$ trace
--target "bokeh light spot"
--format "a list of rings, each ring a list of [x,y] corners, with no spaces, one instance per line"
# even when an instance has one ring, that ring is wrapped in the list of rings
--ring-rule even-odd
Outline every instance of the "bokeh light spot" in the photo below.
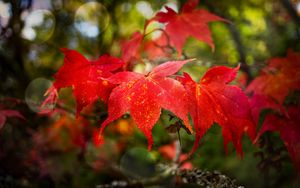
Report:
[[[55,18],[53,14],[48,10],[43,9],[39,9],[32,12],[27,16],[23,19],[25,19],[25,25],[22,31],[22,37],[25,39],[35,42],[39,42],[39,43],[47,41],[52,35],[54,31],[55,27]]]
[[[48,89],[52,84],[53,83],[49,80],[44,78],[37,78],[30,82],[30,83],[27,87],[25,93],[25,101],[29,108],[33,111],[38,113],[42,111],[44,113],[48,111],[52,111],[55,106],[55,104],[45,106],[42,110],[41,108],[41,105],[46,98],[44,95]]]
[[[75,27],[83,36],[91,38],[97,37],[98,35],[103,33],[107,28],[109,24],[110,20],[110,17],[108,12],[106,8],[101,3],[95,2],[88,2],[78,8],[75,15],[74,22]]]
[[[140,1],[136,3],[136,7],[139,12],[146,18],[148,19],[152,17],[153,15],[153,10],[150,3],[145,1]]]

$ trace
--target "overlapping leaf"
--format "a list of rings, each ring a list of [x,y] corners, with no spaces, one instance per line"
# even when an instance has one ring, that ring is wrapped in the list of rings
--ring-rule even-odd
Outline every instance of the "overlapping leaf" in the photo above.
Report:
[[[273,58],[268,62],[268,66],[263,69],[259,76],[252,81],[246,91],[253,93],[251,100],[252,112],[254,118],[258,123],[260,112],[264,109],[271,109],[278,113],[267,114],[263,122],[262,127],[256,139],[257,141],[263,133],[267,131],[276,131],[280,133],[280,136],[284,143],[297,169],[300,170],[300,127],[298,126],[300,109],[299,106],[288,106],[287,111],[285,109],[284,103],[286,98],[291,91],[300,89],[300,54],[290,50],[285,58]]]
[[[289,107],[288,110],[288,117],[284,116],[280,117],[273,114],[267,115],[260,131],[258,134],[258,138],[264,133],[267,131],[278,131],[280,134],[280,136],[284,143],[297,170],[300,171],[300,128],[299,124],[300,120],[300,111],[299,107]]]
[[[162,58],[170,57],[171,53],[171,52],[166,35],[161,35],[158,39],[152,40],[143,41],[145,35],[139,32],[135,32],[129,40],[123,42],[121,46],[122,55],[121,59],[125,61],[127,66],[126,68],[130,68],[130,64],[135,61],[141,59],[142,55],[145,55],[149,60],[154,61],[159,59]]]
[[[77,114],[86,106],[92,103],[100,97],[103,101],[107,101],[108,98],[111,91],[114,86],[104,79],[112,75],[111,71],[114,71],[123,66],[125,64],[120,59],[106,55],[101,56],[98,60],[94,61],[89,61],[79,53],[74,50],[62,49],[62,50],[65,55],[64,64],[55,75],[55,82],[53,83],[53,87],[50,94],[51,99],[45,99],[51,101],[54,97],[53,93],[62,88],[67,87],[73,87],[73,93],[76,99],[77,105]]]
[[[120,85],[114,88],[110,96],[108,104],[109,117],[102,123],[100,133],[101,135],[106,125],[120,117],[128,111],[130,111],[132,118],[135,122],[140,130],[144,133],[148,140],[148,148],[151,149],[153,141],[151,130],[159,118],[161,113],[161,108],[167,109],[183,120],[187,128],[192,132],[188,119],[187,113],[186,96],[184,88],[179,81],[167,77],[177,72],[188,61],[173,61],[162,64],[154,68],[149,74],[145,75],[133,72],[121,72],[116,74],[109,78],[109,81],[114,84],[118,84]]]
[[[253,122],[247,96],[246,96],[238,86],[226,85],[235,78],[238,68],[233,69],[224,66],[220,66],[209,69],[200,81],[199,83],[194,82],[189,75],[185,73],[183,77],[179,79],[185,87],[188,95],[189,103],[189,111],[193,120],[196,133],[196,137],[193,149],[194,152],[198,146],[200,140],[207,130],[212,126],[214,122],[218,123],[222,128],[225,149],[227,148],[227,144],[232,141],[238,153],[242,155],[242,146],[241,141],[243,133],[246,132],[253,140],[255,136],[255,126]]]
[[[183,7],[179,14],[172,9],[168,7],[166,7],[167,12],[158,12],[155,17],[150,20],[153,21],[157,21],[166,24],[165,32],[166,32],[170,40],[170,45],[174,46],[178,51],[179,56],[181,56],[183,46],[187,38],[191,36],[195,37],[199,40],[204,42],[211,46],[212,49],[214,49],[214,44],[212,39],[210,30],[207,24],[214,21],[225,21],[224,19],[217,16],[203,9],[195,9],[199,1],[197,0],[189,0]]]
[[[146,55],[148,59],[154,61],[165,58],[169,58],[171,55],[171,49],[168,43],[168,39],[167,39],[166,35],[163,34],[158,38],[154,40],[150,40],[145,42],[143,46],[143,51]]]
[[[251,98],[250,103],[252,114],[254,120],[257,124],[259,121],[259,117],[262,110],[266,109],[270,109],[287,116],[286,112],[283,106],[281,105],[276,101],[272,98],[267,96],[258,94],[254,94]]]
[[[139,32],[135,32],[130,40],[126,41],[123,42],[122,47],[122,60],[128,64],[129,62],[135,60],[133,59],[138,59],[140,58],[140,54],[138,52],[144,36],[143,34]]]

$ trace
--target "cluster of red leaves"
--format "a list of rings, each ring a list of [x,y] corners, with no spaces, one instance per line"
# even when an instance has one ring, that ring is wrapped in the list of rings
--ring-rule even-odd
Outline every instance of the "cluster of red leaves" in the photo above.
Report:
[[[269,61],[267,66],[261,71],[260,75],[251,82],[247,88],[247,92],[252,92],[251,104],[252,112],[254,120],[258,123],[260,114],[263,109],[272,109],[278,113],[276,114],[268,114],[265,118],[261,129],[258,134],[257,139],[266,131],[276,131],[280,133],[280,136],[284,143],[297,169],[300,170],[300,128],[299,123],[300,105],[285,105],[284,101],[291,91],[300,90],[300,54],[290,50],[285,58],[274,58]]]
[[[77,104],[77,115],[86,106],[93,103],[100,97],[103,101],[107,101],[111,91],[114,86],[105,79],[112,75],[112,71],[115,71],[120,68],[124,65],[123,61],[117,58],[106,55],[101,56],[98,60],[94,61],[89,61],[83,56],[79,53],[74,50],[62,49],[62,51],[65,55],[64,64],[55,75],[55,81],[49,91],[49,98],[46,99],[47,102],[52,102],[55,98],[56,94],[61,88],[68,87],[73,87],[73,95],[75,96]]]
[[[178,14],[167,6],[167,12],[159,12],[151,19],[146,22],[146,29],[150,22],[155,21],[165,24],[164,35],[156,41],[148,41],[144,44],[145,33],[136,32],[130,40],[123,43],[121,59],[105,55],[94,61],[89,61],[80,54],[74,50],[62,49],[65,55],[64,64],[55,76],[55,82],[49,91],[50,95],[46,102],[51,102],[56,96],[57,90],[66,87],[72,87],[77,104],[77,116],[84,106],[88,106],[100,97],[108,106],[108,116],[101,126],[99,135],[94,136],[95,143],[102,143],[102,135],[106,126],[116,120],[129,111],[132,118],[138,127],[148,139],[148,146],[150,150],[153,144],[152,129],[160,117],[162,108],[170,111],[184,122],[184,126],[191,132],[194,132],[188,118],[188,114],[192,115],[196,137],[192,152],[195,151],[201,138],[214,122],[218,123],[222,128],[225,148],[230,141],[232,141],[238,153],[242,155],[242,146],[241,141],[243,133],[247,133],[253,141],[255,136],[255,125],[252,118],[247,97],[239,88],[228,84],[235,79],[239,67],[235,68],[230,68],[222,66],[209,69],[199,83],[194,82],[187,73],[175,80],[173,75],[181,69],[183,65],[192,60],[178,61],[171,61],[158,65],[150,72],[145,75],[130,71],[129,63],[135,59],[140,58],[140,50],[144,49],[153,56],[164,53],[164,51],[158,51],[157,46],[166,42],[177,49],[179,56],[181,56],[183,45],[188,37],[192,36],[214,48],[207,22],[216,21],[225,21],[225,20],[202,9],[196,9],[199,0],[189,0]]]

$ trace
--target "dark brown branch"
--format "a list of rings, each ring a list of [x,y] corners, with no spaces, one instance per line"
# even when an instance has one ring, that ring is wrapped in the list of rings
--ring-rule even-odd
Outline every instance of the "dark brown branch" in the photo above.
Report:
[[[235,43],[236,48],[240,56],[241,70],[245,72],[248,76],[248,82],[252,80],[252,77],[251,72],[249,67],[246,63],[246,57],[243,44],[241,39],[240,34],[236,28],[234,24],[227,24],[228,27],[230,31],[232,37]]]

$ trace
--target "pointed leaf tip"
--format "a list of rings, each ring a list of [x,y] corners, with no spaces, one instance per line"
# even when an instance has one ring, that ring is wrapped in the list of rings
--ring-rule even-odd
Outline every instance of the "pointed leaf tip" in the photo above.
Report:
[[[169,61],[165,63],[161,64],[153,69],[149,75],[152,75],[153,77],[158,76],[162,77],[167,76],[173,75],[174,74],[179,71],[182,67],[184,65],[187,63],[192,61],[196,59],[187,59],[189,60],[177,61]]]
[[[99,146],[103,144],[104,144],[104,138],[101,132],[100,134],[100,131],[94,131],[93,136],[93,142],[95,146]]]

